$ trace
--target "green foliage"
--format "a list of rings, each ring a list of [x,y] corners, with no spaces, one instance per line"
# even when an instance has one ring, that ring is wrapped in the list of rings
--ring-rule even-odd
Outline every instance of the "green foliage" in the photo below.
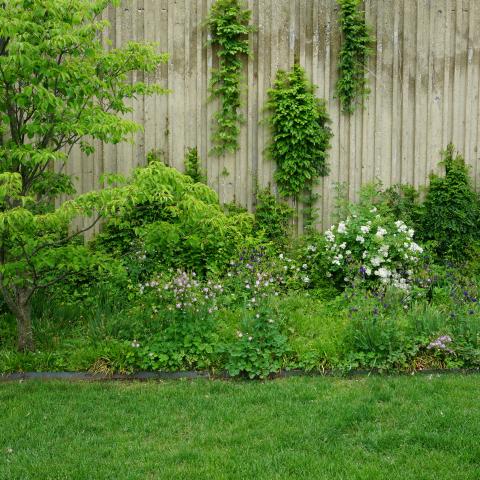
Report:
[[[275,196],[271,193],[268,187],[257,192],[257,202],[255,214],[255,229],[263,231],[265,235],[266,239],[281,244],[287,240],[289,235],[289,223],[295,211],[287,205],[277,200]]]
[[[272,317],[272,312],[264,311],[257,313],[246,311],[242,323],[241,329],[237,333],[237,340],[226,348],[227,359],[226,368],[229,374],[233,376],[246,375],[249,379],[259,378],[263,379],[280,370],[283,365],[284,357],[288,351],[287,338],[282,332],[277,320]]]
[[[163,332],[151,335],[143,342],[132,342],[130,354],[128,358],[132,370],[151,371],[204,370],[214,368],[218,362],[220,340],[211,321],[190,323],[181,323],[166,327]]]
[[[227,215],[221,210],[216,193],[206,185],[194,182],[191,178],[157,161],[151,161],[147,167],[137,169],[128,188],[137,194],[131,198],[129,204],[107,223],[103,231],[95,241],[101,250],[125,256],[129,254],[133,263],[152,261],[153,269],[160,271],[171,267],[192,269],[199,273],[221,269],[236,253],[240,247],[256,241],[252,233],[253,225],[253,216],[247,213]]]
[[[197,148],[191,148],[187,150],[185,158],[185,174],[191,178],[195,183],[206,183],[206,178],[201,166],[201,160],[199,156]]]
[[[389,290],[385,292],[372,294],[354,290],[349,293],[346,304],[349,309],[350,320],[345,331],[343,350],[343,358],[344,366],[350,368],[371,368],[383,370],[465,367],[477,367],[480,363],[480,312],[477,299],[465,290],[458,292],[458,286],[455,281],[446,279],[444,287],[435,287],[432,302],[420,301],[418,295],[414,301],[411,295],[406,295],[398,290]]]
[[[216,0],[212,6],[206,22],[210,33],[210,42],[215,49],[219,64],[217,68],[213,70],[210,82],[211,97],[220,99],[220,109],[215,115],[216,124],[213,132],[214,153],[219,155],[229,152],[235,152],[238,148],[238,137],[243,116],[239,112],[240,107],[241,85],[242,57],[251,54],[249,45],[248,34],[253,30],[249,23],[252,12],[242,8],[239,0]]]
[[[154,72],[168,57],[156,53],[152,45],[131,42],[121,48],[104,51],[101,37],[109,22],[100,20],[102,12],[110,5],[118,2],[104,0],[0,0],[0,158],[0,287],[5,301],[19,322],[19,349],[32,349],[33,343],[30,320],[31,298],[37,291],[63,279],[70,272],[78,272],[95,261],[82,244],[73,241],[79,232],[68,233],[72,220],[81,217],[92,217],[89,227],[119,207],[124,201],[122,189],[88,193],[55,209],[55,202],[61,194],[72,194],[74,190],[71,178],[62,172],[71,150],[77,143],[85,154],[93,153],[94,139],[113,144],[130,139],[141,127],[124,116],[130,109],[125,101],[139,96],[165,92],[159,85],[140,82],[131,83],[128,76],[133,72]]]
[[[312,234],[315,230],[315,224],[318,218],[318,209],[315,205],[320,197],[320,195],[313,192],[313,183],[310,190],[306,191],[301,199],[303,206],[302,212],[303,216],[303,229],[306,234]]]
[[[379,193],[382,202],[386,204],[393,217],[397,218],[412,226],[417,230],[421,224],[422,208],[420,200],[420,194],[413,186],[404,184],[398,184],[390,187],[384,191]]]
[[[368,83],[366,76],[368,58],[372,51],[372,46],[375,40],[371,33],[371,29],[366,25],[364,12],[359,9],[362,0],[337,0],[340,8],[340,14],[339,23],[343,36],[343,42],[340,54],[338,67],[339,71],[339,79],[336,86],[336,92],[341,104],[343,112],[349,114],[353,113],[357,106],[363,106],[364,99],[368,96],[369,92]]]
[[[307,79],[302,67],[296,64],[290,72],[278,71],[273,88],[268,91],[268,98],[267,107],[271,114],[268,120],[271,127],[272,139],[269,148],[269,153],[278,166],[275,176],[280,192],[283,196],[297,198],[302,191],[310,191],[317,178],[328,174],[327,158],[332,132],[328,126],[329,120],[324,101],[315,97],[315,88]]]
[[[424,204],[423,227],[422,231],[424,239],[435,242],[435,250],[438,256],[447,256],[461,261],[469,252],[474,244],[478,241],[479,225],[479,205],[478,198],[473,188],[469,174],[469,170],[462,156],[455,153],[453,144],[449,144],[447,148],[443,153],[443,165],[445,169],[445,177],[431,174],[430,183]]]

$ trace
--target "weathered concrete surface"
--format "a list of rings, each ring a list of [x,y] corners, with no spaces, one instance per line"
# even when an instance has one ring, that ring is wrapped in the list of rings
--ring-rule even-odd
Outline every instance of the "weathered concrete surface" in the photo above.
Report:
[[[95,154],[86,160],[77,154],[69,169],[78,176],[79,191],[85,191],[97,187],[97,176],[104,171],[128,173],[133,166],[142,163],[148,150],[160,149],[170,164],[181,169],[186,148],[197,146],[206,168],[210,185],[218,191],[222,202],[236,201],[251,208],[255,181],[264,186],[271,182],[274,165],[263,155],[270,134],[261,123],[267,91],[277,70],[288,68],[296,61],[306,68],[309,76],[318,87],[318,95],[327,99],[334,133],[330,158],[331,174],[319,185],[321,221],[319,227],[328,226],[334,200],[336,182],[347,182],[350,197],[355,198],[361,184],[377,178],[387,185],[402,182],[424,185],[430,172],[437,169],[440,150],[452,140],[472,166],[475,183],[479,183],[479,160],[480,0],[366,0],[365,5],[368,21],[373,27],[377,38],[376,51],[368,66],[372,92],[364,109],[349,117],[341,114],[334,95],[340,37],[337,25],[337,8],[335,0],[247,0],[257,29],[250,37],[254,55],[245,61],[245,77],[244,112],[247,120],[241,131],[241,147],[237,154],[219,158],[209,157],[211,120],[217,106],[207,102],[209,74],[216,61],[210,47],[206,46],[207,36],[202,24],[213,0],[124,0],[121,7],[108,13],[111,24],[109,35],[115,46],[131,39],[159,42],[162,51],[168,51],[172,57],[155,78],[173,91],[170,96],[137,100],[132,118],[144,125],[145,133],[137,135],[136,145],[100,146]]]

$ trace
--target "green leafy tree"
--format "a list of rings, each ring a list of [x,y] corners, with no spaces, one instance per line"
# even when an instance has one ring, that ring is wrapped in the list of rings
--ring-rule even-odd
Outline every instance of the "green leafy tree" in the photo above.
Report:
[[[71,272],[80,270],[92,261],[81,242],[75,242],[76,237],[125,202],[125,189],[112,189],[89,193],[56,207],[59,195],[75,193],[72,180],[63,170],[73,146],[78,144],[84,153],[93,153],[93,139],[115,144],[128,139],[141,127],[121,116],[129,111],[126,100],[139,96],[164,92],[158,85],[148,85],[144,82],[130,83],[127,76],[132,71],[153,72],[166,59],[166,55],[156,54],[154,45],[133,43],[107,51],[102,47],[102,33],[109,24],[100,18],[103,11],[116,1],[109,0],[0,0],[0,171],[0,288],[6,303],[17,319],[19,350],[34,349],[31,321],[31,299],[36,292],[59,281]],[[92,220],[85,230],[69,232],[70,221],[80,216],[89,216]]]

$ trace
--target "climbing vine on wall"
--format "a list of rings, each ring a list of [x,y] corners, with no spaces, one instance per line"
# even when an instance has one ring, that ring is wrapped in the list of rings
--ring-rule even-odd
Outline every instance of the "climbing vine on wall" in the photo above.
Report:
[[[210,91],[213,98],[218,98],[220,102],[220,109],[215,115],[215,124],[213,134],[214,153],[219,155],[229,152],[235,152],[238,148],[238,138],[243,117],[240,112],[242,57],[251,54],[249,44],[248,35],[252,28],[249,24],[251,16],[251,12],[240,5],[239,0],[217,0],[212,6],[207,21],[210,34],[210,43],[216,48],[219,64],[217,69],[213,70],[210,82]]]
[[[375,40],[371,33],[371,29],[366,23],[364,12],[360,8],[361,0],[337,0],[340,8],[339,24],[343,35],[343,42],[339,57],[339,79],[336,86],[336,91],[337,95],[340,100],[343,113],[352,114],[358,106],[363,106],[364,100],[370,92],[366,75],[368,58],[372,51],[372,47]]]
[[[272,136],[269,148],[269,153],[277,165],[275,177],[281,196],[298,198],[300,193],[312,191],[313,186],[318,178],[328,174],[328,166],[327,161],[332,133],[328,125],[330,121],[325,102],[315,96],[315,86],[308,81],[305,72],[301,66],[295,65],[290,72],[278,71],[273,88],[268,91],[267,109],[271,112],[268,121],[271,128]]]

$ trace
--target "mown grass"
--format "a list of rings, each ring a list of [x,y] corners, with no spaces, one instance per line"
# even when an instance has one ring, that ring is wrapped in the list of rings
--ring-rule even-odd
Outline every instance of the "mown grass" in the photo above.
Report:
[[[297,378],[266,382],[178,381],[155,383],[102,383],[32,382],[0,384],[0,479],[277,479],[436,479],[478,479],[480,470],[480,376],[434,376],[412,377],[377,377],[352,379]]]

